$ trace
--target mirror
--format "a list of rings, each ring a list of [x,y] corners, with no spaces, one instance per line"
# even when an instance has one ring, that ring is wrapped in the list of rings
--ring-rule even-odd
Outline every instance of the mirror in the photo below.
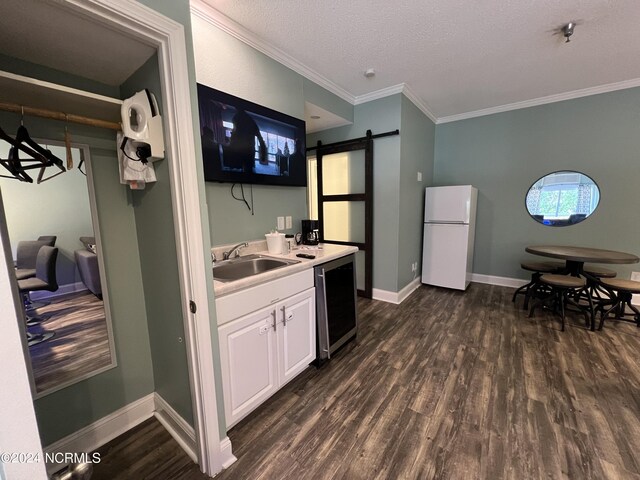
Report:
[[[0,178],[0,183],[6,212],[7,224],[20,292],[25,306],[25,322],[22,326],[25,330],[31,362],[34,398],[38,398],[109,369],[116,365],[109,306],[95,203],[88,146],[72,145],[73,168],[51,180],[38,184],[31,184],[11,179]],[[64,144],[57,142],[37,141],[66,163],[67,154]],[[6,142],[0,142],[0,157],[7,158],[9,146]],[[50,276],[44,269],[38,267],[37,262],[51,267],[55,274]],[[50,253],[56,248],[57,254]]]
[[[590,177],[582,173],[573,171],[559,171],[548,174],[536,181],[529,189],[526,196],[526,207],[529,214],[535,221],[548,226],[568,226],[582,222],[594,212],[598,205],[600,197],[599,187]]]

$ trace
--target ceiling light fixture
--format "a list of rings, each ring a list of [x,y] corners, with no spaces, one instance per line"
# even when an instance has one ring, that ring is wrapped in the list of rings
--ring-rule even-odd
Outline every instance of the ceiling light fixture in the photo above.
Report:
[[[318,115],[311,115],[310,118],[316,120],[322,118]]]
[[[375,71],[373,68],[369,68],[364,72],[364,76],[367,78],[371,78],[375,76]]]
[[[563,35],[566,39],[565,43],[569,43],[570,41],[570,37],[573,35],[576,24],[576,23],[572,21],[564,25],[561,29]]]

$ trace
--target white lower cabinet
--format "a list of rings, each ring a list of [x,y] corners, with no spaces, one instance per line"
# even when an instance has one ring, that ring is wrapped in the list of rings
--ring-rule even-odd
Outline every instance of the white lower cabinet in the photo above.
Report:
[[[272,327],[275,312],[274,308],[270,307],[245,316],[219,327],[219,337],[222,374],[226,422],[228,427],[242,418],[268,398],[278,389],[277,354],[277,344],[276,333]]]
[[[297,294],[276,302],[271,305],[230,321],[219,326],[219,338],[226,422],[228,428],[234,425],[261,404],[274,393],[306,368],[316,358],[315,295],[315,288],[311,287]]]

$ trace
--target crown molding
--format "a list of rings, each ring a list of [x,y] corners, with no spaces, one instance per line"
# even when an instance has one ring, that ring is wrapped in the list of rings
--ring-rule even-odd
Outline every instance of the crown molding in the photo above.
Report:
[[[433,114],[428,105],[415,94],[408,84],[404,83],[384,88],[376,91],[361,95],[355,97],[354,105],[358,105],[400,93],[404,94],[417,108],[435,123],[437,123],[437,117]]]
[[[439,118],[436,123],[442,124],[483,116],[515,110],[532,107],[590,96],[605,93],[632,88],[640,87],[640,78],[592,87],[561,93],[524,101],[458,114]]]
[[[353,104],[358,105],[379,99],[393,95],[398,94],[403,92],[405,85],[406,84],[403,83],[395,85],[371,92],[361,95],[355,97]]]
[[[435,123],[438,123],[438,118],[432,111],[428,104],[414,93],[414,91],[405,82],[403,90],[403,94],[423,113],[430,119]]]
[[[278,48],[270,44],[263,39],[201,0],[191,0],[190,4],[192,13],[199,18],[222,30],[226,33],[243,42],[315,83],[351,104],[355,103],[355,96],[313,70]]]

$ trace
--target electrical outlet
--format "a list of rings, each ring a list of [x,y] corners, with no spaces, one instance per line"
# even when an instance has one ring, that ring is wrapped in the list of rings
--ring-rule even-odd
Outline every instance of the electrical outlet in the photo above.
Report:
[[[422,181],[422,172],[418,171],[417,174],[417,181],[420,182]]]
[[[284,230],[285,228],[285,221],[283,216],[279,216],[278,218],[277,216],[277,230]]]
[[[286,225],[285,228],[287,229],[291,229],[292,227],[292,216],[286,216],[285,221]]]

